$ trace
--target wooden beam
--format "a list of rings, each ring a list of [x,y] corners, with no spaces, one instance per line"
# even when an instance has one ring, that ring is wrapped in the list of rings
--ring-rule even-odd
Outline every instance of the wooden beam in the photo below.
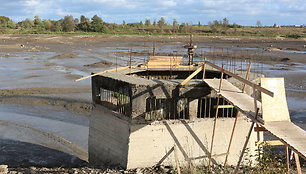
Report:
[[[210,172],[211,166],[210,167],[211,161],[213,157],[212,158],[213,148],[214,140],[216,128],[218,115],[218,108],[215,113],[213,128],[211,143],[210,152],[208,167],[208,168]],[[221,95],[219,93],[217,100],[217,106],[216,104],[217,108],[220,102],[220,99]]]
[[[286,146],[286,164],[287,170],[287,174],[290,174],[290,161],[289,152],[289,148],[290,147]]]
[[[299,157],[300,156],[296,153],[294,153],[294,156],[296,164],[297,172],[298,174],[302,174],[300,162]]]
[[[226,155],[224,163],[224,167],[226,167],[227,163],[228,157],[230,150],[233,138],[236,127],[237,122],[238,118],[238,111],[237,111],[234,123],[231,134],[229,144],[228,146]]]
[[[155,166],[160,166],[169,155],[174,151],[174,147],[172,147],[165,155]]]
[[[130,68],[130,66],[125,66],[127,67],[122,67],[109,70],[102,71],[88,76],[80,78],[74,81],[76,82],[89,78],[93,77],[94,76],[100,75],[106,73],[120,71],[125,70]]]
[[[255,126],[254,131],[258,132],[263,131],[269,131],[263,127],[256,127]]]
[[[218,91],[219,89],[218,93],[222,92],[221,91],[222,86],[222,82],[224,74],[224,65],[222,65],[221,75],[220,80],[219,87]]]
[[[279,140],[272,140],[270,141],[262,141],[256,142],[256,146],[261,146],[259,145],[268,146],[277,146],[284,145],[284,143]]]
[[[232,105],[218,105],[220,106],[215,105],[214,108],[215,109],[219,108],[217,109],[230,108],[234,108],[234,106]]]
[[[182,82],[181,83],[180,85],[182,86],[186,84],[194,77],[200,72],[203,70],[203,66],[201,66],[189,76]]]
[[[213,158],[219,157],[227,155],[227,153],[220,153],[222,154],[217,154],[210,156]]]
[[[234,172],[234,174],[237,174],[238,172],[239,167],[243,157],[248,143],[253,129],[254,127],[255,122],[252,122],[247,136],[245,142],[241,153],[235,169]],[[255,113],[255,119],[257,119],[259,110],[258,107]]]
[[[254,83],[239,76],[225,69],[224,68],[223,72],[228,75],[246,84],[250,86],[254,86],[255,88],[261,92],[262,92],[272,97],[274,96],[274,93],[256,84],[254,84]],[[205,61],[205,63],[214,68],[220,71],[222,71],[222,68],[208,61]]]
[[[204,61],[203,67],[203,71],[202,80],[206,79],[205,78],[206,72],[206,63]],[[206,58],[205,59],[206,61]]]

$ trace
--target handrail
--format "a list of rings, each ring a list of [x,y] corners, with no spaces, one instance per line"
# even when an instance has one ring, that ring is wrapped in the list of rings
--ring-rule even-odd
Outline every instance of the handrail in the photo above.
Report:
[[[274,93],[254,83],[239,76],[225,69],[222,70],[222,68],[208,61],[205,61],[205,65],[206,64],[220,71],[224,71],[222,72],[224,73],[248,85],[272,97],[274,97]]]

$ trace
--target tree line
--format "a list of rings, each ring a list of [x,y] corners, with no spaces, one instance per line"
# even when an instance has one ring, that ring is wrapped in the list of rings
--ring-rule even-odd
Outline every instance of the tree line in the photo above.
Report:
[[[188,23],[180,23],[174,18],[170,24],[162,17],[158,20],[151,21],[150,19],[147,19],[143,22],[127,23],[124,21],[120,24],[108,23],[103,21],[97,14],[90,18],[86,17],[83,15],[79,18],[75,18],[70,15],[68,15],[63,18],[59,20],[42,19],[38,16],[35,16],[33,20],[28,18],[19,22],[15,22],[8,17],[4,16],[0,16],[0,31],[4,29],[34,30],[37,31],[66,32],[80,31],[87,32],[96,32],[105,33],[109,31],[119,30],[126,29],[132,29],[140,31],[148,31],[153,30],[169,32],[189,32],[189,30],[192,30],[192,26],[203,26],[199,23],[195,25]],[[223,20],[223,23],[218,21],[214,21],[209,23],[209,25],[214,32],[216,31],[223,30],[220,28],[225,28],[230,27],[229,21],[225,18],[227,20]]]
[[[82,34],[80,33],[86,32],[116,34],[189,34],[191,33],[203,35],[220,35],[243,36],[268,36],[273,37],[278,36],[289,37],[293,36],[306,37],[306,34],[302,28],[293,28],[288,30],[278,27],[262,27],[261,21],[256,21],[256,25],[253,27],[248,27],[233,23],[231,24],[227,18],[220,20],[215,20],[208,22],[208,25],[204,25],[199,22],[195,24],[184,22],[180,23],[175,19],[169,22],[162,17],[160,19],[151,21],[150,19],[146,19],[143,21],[131,23],[127,23],[124,21],[120,24],[104,22],[102,18],[97,15],[95,15],[90,18],[82,15],[77,19],[70,15],[68,15],[58,20],[42,19],[38,16],[36,16],[32,19],[27,19],[17,22],[15,22],[8,17],[4,16],[0,16],[0,33],[15,34],[44,34],[53,33],[72,32]]]

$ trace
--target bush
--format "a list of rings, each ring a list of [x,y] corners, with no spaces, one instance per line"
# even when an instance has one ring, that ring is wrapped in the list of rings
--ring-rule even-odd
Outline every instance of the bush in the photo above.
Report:
[[[303,37],[301,35],[295,34],[289,34],[285,36],[288,38],[293,38],[297,39]]]

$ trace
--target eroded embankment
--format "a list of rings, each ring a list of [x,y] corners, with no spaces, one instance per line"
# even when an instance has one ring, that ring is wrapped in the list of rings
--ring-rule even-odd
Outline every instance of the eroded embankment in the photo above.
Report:
[[[71,111],[84,114],[89,116],[93,106],[91,102],[86,100],[69,98],[62,97],[63,94],[69,94],[73,96],[78,93],[88,93],[89,97],[91,92],[84,88],[27,88],[23,89],[21,88],[19,89],[4,89],[0,90],[0,102],[2,103],[21,104],[42,105],[55,106],[59,106]]]

